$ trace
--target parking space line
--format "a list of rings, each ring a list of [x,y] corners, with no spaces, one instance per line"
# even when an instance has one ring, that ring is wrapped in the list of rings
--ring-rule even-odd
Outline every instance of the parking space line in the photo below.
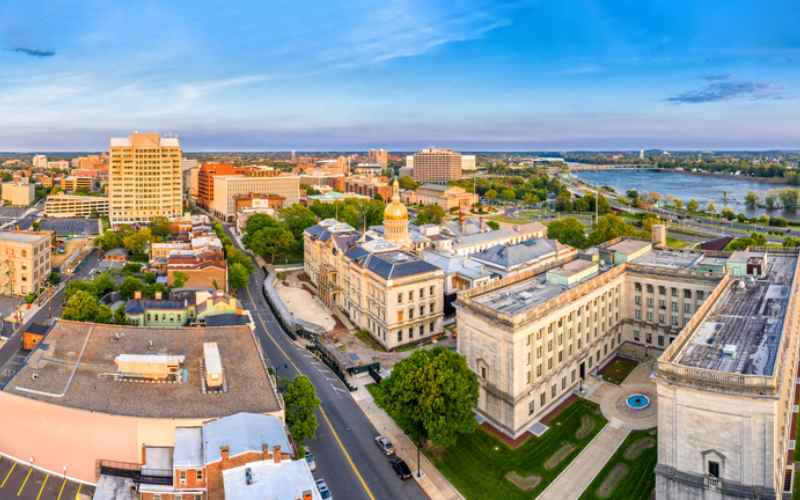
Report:
[[[6,477],[0,486],[0,488],[4,487],[5,484],[15,467],[17,462],[14,462]]]
[[[57,500],[60,500],[62,495],[67,481],[66,478],[65,478],[62,484],[62,485],[61,489],[57,498]]]
[[[36,498],[36,500],[39,500],[41,496],[43,490],[46,484],[49,477],[49,474],[47,474],[45,480],[44,480],[39,493]]]
[[[75,498],[77,500],[79,499],[80,491],[81,491],[82,483],[79,483],[79,487],[77,492]]]
[[[22,491],[28,480],[33,470],[33,467],[30,467],[29,470],[28,474],[26,475],[25,479],[22,484],[18,492],[18,495],[16,496],[20,496]]]

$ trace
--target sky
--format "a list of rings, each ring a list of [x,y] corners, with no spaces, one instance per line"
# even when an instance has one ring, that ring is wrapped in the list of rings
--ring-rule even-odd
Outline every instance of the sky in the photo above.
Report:
[[[588,0],[533,1],[441,0],[263,0],[211,1],[5,0],[0,3],[0,151],[107,151],[109,139],[137,131],[177,135],[184,151],[354,150],[376,148],[406,152],[432,146],[463,151],[698,149],[800,149],[800,2]]]

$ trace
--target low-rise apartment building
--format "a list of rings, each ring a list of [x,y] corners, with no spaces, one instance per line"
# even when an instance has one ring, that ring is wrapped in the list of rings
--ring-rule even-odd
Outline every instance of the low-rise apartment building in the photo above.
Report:
[[[49,276],[51,271],[51,235],[33,231],[0,231],[0,295],[24,296],[39,289],[39,288]]]
[[[373,199],[379,194],[384,202],[388,202],[392,196],[392,188],[387,182],[383,181],[378,177],[349,177],[345,182],[345,192],[358,194]]]
[[[79,196],[58,194],[48,196],[45,202],[45,207],[44,212],[46,216],[56,218],[89,217],[94,212],[101,215],[107,215],[109,210],[109,201],[108,197],[94,196]]]
[[[160,292],[156,293],[155,299],[141,299],[141,292],[136,292],[134,299],[126,303],[125,310],[125,316],[132,326],[165,327],[173,328],[177,326],[229,326],[245,324],[250,325],[252,321],[240,302],[235,298],[225,293],[221,290],[205,289],[197,289],[181,293],[171,292],[172,298],[162,298]]]
[[[2,197],[3,201],[15,206],[29,206],[35,199],[35,185],[26,181],[24,182],[8,182],[2,183]]]

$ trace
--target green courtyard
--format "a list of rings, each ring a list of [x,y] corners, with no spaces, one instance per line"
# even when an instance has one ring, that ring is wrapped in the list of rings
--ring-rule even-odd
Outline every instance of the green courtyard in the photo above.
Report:
[[[648,430],[633,430],[581,496],[579,500],[619,499],[632,500],[648,500],[652,498],[655,485],[655,476],[654,471],[657,461],[657,434],[655,429]]]
[[[511,449],[507,444],[481,426],[474,434],[460,437],[456,445],[445,450],[422,450],[437,468],[467,500],[481,500],[486,499],[501,500],[534,499],[559,475],[608,422],[595,403],[582,399],[577,399],[548,423],[549,429],[539,438],[533,436],[515,449]]]

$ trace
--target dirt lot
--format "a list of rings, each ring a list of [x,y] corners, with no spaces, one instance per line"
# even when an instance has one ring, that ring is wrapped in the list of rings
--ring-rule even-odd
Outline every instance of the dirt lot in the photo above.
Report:
[[[73,238],[73,239],[64,241],[66,252],[62,254],[53,253],[51,263],[52,267],[60,267],[73,253],[77,251],[89,241],[88,239]]]

